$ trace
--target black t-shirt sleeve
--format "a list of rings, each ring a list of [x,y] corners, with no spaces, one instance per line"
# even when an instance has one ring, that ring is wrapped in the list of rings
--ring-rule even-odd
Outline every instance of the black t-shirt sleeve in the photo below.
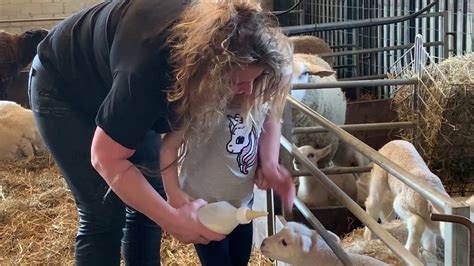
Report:
[[[110,91],[98,110],[96,122],[110,137],[127,148],[135,148],[150,129],[160,133],[170,132],[168,122],[170,118],[166,93],[172,83],[172,69],[168,61],[170,49],[166,43],[170,28],[185,7],[181,1],[143,1],[132,1],[117,26],[110,49],[110,70],[112,74],[112,85]]]
[[[150,82],[150,78],[144,78],[134,73],[122,72],[114,72],[112,88],[100,107],[96,119],[96,124],[100,127],[113,139],[122,145],[131,149],[135,149],[149,130],[154,130],[160,133],[169,132],[168,119],[168,109],[165,91],[156,86],[155,82]]]

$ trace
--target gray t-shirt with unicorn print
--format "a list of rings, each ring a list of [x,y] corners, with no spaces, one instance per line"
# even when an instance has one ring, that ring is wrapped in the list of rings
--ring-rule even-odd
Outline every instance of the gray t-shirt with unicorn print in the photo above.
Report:
[[[209,203],[220,201],[227,201],[235,207],[250,206],[253,196],[254,175],[257,164],[257,154],[258,142],[265,116],[262,114],[260,121],[255,121],[247,126],[242,115],[238,109],[229,109],[214,129],[209,131],[209,136],[206,136],[206,140],[199,143],[196,141],[190,140],[188,144],[188,150],[182,165],[179,177],[181,188],[192,197],[196,199],[201,198],[205,200]]]

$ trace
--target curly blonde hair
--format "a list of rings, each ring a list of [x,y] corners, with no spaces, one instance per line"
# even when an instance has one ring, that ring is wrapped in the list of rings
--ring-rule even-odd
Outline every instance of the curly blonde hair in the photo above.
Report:
[[[268,12],[264,12],[256,1],[234,0],[197,0],[190,4],[173,27],[168,42],[172,50],[170,61],[174,68],[175,81],[173,86],[168,93],[168,99],[175,116],[172,126],[174,130],[183,130],[188,137],[191,131],[202,133],[219,121],[234,94],[231,90],[233,83],[233,76],[237,70],[241,69],[250,64],[265,66],[265,73],[257,78],[253,83],[254,91],[250,100],[244,102],[242,106],[244,116],[250,116],[252,108],[260,109],[264,102],[270,102],[272,109],[271,113],[274,119],[280,119],[284,105],[290,86],[290,80],[284,77],[291,75],[292,67],[292,47],[287,37],[282,34],[274,17]]]

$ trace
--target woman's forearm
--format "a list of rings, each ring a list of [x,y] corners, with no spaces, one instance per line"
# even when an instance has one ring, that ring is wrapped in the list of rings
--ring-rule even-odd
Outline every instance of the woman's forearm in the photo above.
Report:
[[[259,158],[261,163],[278,164],[279,161],[280,143],[281,132],[280,125],[278,122],[271,118],[269,114],[267,114],[263,127],[263,128],[259,142]]]
[[[131,163],[127,161],[125,164],[129,164],[124,170],[123,172],[119,173],[113,178],[114,180],[113,184],[109,184],[114,192],[128,205],[134,209],[142,213],[157,223],[166,228],[170,224],[173,222],[176,210],[167,203],[161,196],[149,183],[139,170]]]
[[[141,212],[159,224],[166,227],[167,224],[173,221],[175,209],[168,204],[153,188],[138,169],[127,159],[134,154],[134,151],[123,146],[116,142],[111,138],[98,126],[93,139],[91,150],[91,162],[93,166],[122,201],[131,207]]]

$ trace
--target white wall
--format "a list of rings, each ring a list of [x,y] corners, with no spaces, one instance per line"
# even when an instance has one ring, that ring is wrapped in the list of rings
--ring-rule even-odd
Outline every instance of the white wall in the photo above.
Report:
[[[95,0],[0,0],[0,21],[18,19],[50,18],[60,18],[65,17],[89,6],[90,6],[103,1]],[[20,33],[35,28],[42,28],[49,29],[60,21],[53,21],[51,22],[32,22],[0,23],[0,30],[4,30],[13,33]]]

